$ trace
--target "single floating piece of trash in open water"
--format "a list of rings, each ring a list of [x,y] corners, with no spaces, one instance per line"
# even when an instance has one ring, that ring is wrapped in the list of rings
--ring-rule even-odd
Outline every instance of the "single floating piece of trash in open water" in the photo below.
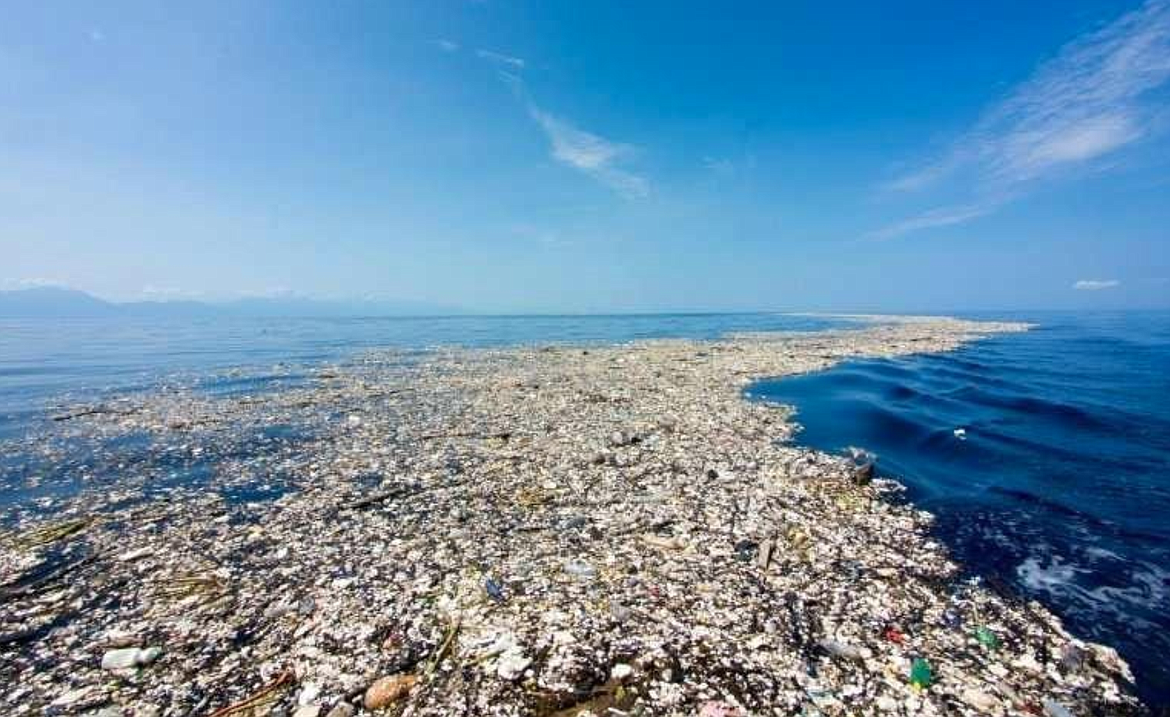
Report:
[[[953,430],[953,435],[960,440],[966,440],[966,430],[963,428],[957,428]]]

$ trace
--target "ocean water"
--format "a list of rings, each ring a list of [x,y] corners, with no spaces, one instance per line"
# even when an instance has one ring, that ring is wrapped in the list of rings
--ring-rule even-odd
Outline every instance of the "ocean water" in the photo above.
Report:
[[[971,573],[1001,581],[1020,595],[1041,600],[1060,614],[1075,633],[1117,647],[1135,669],[1140,693],[1150,704],[1170,705],[1170,312],[1001,316],[1037,323],[1035,330],[978,341],[952,353],[849,362],[824,372],[758,383],[747,390],[754,398],[794,405],[803,429],[795,441],[832,452],[856,445],[877,455],[880,472],[904,482],[908,498],[937,516],[937,533]]]
[[[657,338],[713,339],[731,332],[817,330],[849,323],[826,318],[772,313],[668,314],[644,315],[430,317],[426,318],[152,319],[0,319],[0,440],[16,438],[46,418],[46,409],[169,385],[181,385],[216,393],[273,391],[305,379],[305,371],[327,363],[345,362],[370,349],[391,348],[402,350],[405,359],[438,346],[484,347],[544,343],[605,343]]]
[[[762,381],[748,389],[753,397],[797,405],[804,429],[796,441],[831,451],[857,445],[878,454],[880,471],[903,480],[909,498],[938,515],[937,533],[972,573],[1000,581],[1025,596],[1039,599],[1062,615],[1076,633],[1118,647],[1135,668],[1143,697],[1153,704],[1170,704],[1170,313],[1047,314],[981,316],[1036,322],[1031,332],[992,338],[947,354],[852,362],[808,376]],[[440,345],[489,346],[543,343],[607,343],[649,338],[713,338],[739,331],[802,331],[855,325],[844,321],[779,314],[431,318],[425,319],[0,320],[0,515],[44,497],[79,489],[78,474],[88,486],[115,485],[127,471],[146,477],[151,488],[178,499],[211,478],[219,461],[295,453],[302,426],[263,426],[210,444],[200,460],[179,460],[170,448],[145,436],[121,436],[114,444],[66,446],[48,458],[20,454],[26,436],[53,434],[51,416],[65,407],[174,386],[221,395],[256,394],[298,385],[324,364],[346,364],[372,348],[397,348],[406,362]],[[227,500],[269,500],[288,488],[279,480],[222,486]]]

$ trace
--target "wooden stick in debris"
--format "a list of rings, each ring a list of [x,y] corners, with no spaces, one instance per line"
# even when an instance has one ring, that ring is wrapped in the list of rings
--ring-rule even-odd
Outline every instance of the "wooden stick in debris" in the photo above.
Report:
[[[484,440],[499,439],[506,440],[512,437],[513,433],[510,431],[502,431],[493,433],[471,432],[437,433],[425,434],[419,437],[419,440],[425,441],[446,438],[466,438]]]
[[[67,561],[51,568],[39,575],[33,575],[39,568],[35,568],[11,583],[0,588],[0,602],[34,593],[44,586],[54,581],[62,575],[93,560],[96,556],[92,554],[71,561]]]
[[[403,487],[380,492],[348,503],[341,506],[342,509],[362,509],[390,499],[396,498],[412,494],[419,491],[418,486],[410,485],[412,486]]]
[[[207,717],[226,717],[237,714],[250,709],[262,703],[275,691],[295,681],[295,676],[291,670],[286,670],[277,676],[274,681],[244,700],[220,709],[212,713]]]
[[[461,615],[453,620],[450,625],[446,636],[439,649],[425,671],[428,675],[434,672],[445,658],[450,649],[461,626]]]
[[[92,524],[95,520],[92,516],[68,520],[32,529],[16,537],[15,542],[19,547],[31,548],[49,544],[84,530]]]
[[[58,422],[94,415],[108,414],[121,415],[130,415],[136,412],[138,409],[122,410],[117,410],[106,407],[95,407],[71,413],[63,414],[52,416],[52,420]]]

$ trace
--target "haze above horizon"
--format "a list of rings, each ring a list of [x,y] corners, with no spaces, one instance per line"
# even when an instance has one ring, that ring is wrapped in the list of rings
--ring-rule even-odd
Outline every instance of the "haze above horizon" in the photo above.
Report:
[[[1058,4],[992,2],[958,7],[930,3],[762,8],[736,12],[701,4],[479,1],[406,4],[204,3],[175,7],[136,1],[87,6],[55,2],[14,5],[0,31],[0,290],[65,285],[111,300],[225,300],[262,296],[397,300],[490,313],[817,310],[824,311],[1170,307],[1170,1],[1073,0]]]

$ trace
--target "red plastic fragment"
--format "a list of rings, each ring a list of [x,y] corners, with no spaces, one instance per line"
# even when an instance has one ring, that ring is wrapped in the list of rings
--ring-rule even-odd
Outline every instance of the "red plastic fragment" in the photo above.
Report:
[[[904,635],[896,628],[892,626],[888,626],[883,633],[884,637],[891,642],[901,645],[904,644],[905,640]]]

